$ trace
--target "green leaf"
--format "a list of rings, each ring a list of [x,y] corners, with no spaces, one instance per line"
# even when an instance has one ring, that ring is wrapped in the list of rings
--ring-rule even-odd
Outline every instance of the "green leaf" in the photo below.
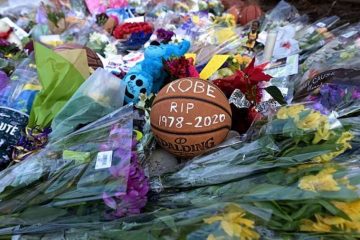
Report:
[[[21,219],[27,224],[34,224],[47,223],[52,221],[66,214],[67,212],[66,210],[57,208],[41,206],[41,207],[32,206],[32,207],[24,211],[20,216]]]
[[[319,200],[319,204],[320,204],[328,211],[332,214],[336,216],[338,216],[347,220],[352,221],[352,219],[345,213],[339,209],[337,208],[331,203],[327,201],[323,200]]]
[[[284,98],[284,97],[279,89],[275,86],[270,86],[264,89],[274,98],[275,102],[276,101],[280,104],[282,105],[286,105],[287,103]]]

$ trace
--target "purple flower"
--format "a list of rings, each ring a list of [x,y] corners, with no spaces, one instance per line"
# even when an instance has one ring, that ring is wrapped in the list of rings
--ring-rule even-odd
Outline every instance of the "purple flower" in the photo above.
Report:
[[[125,168],[129,167],[128,171],[123,172],[128,172],[128,176],[126,193],[120,192],[115,193],[113,197],[111,197],[106,193],[103,194],[103,198],[104,202],[108,207],[112,209],[107,215],[110,218],[117,218],[126,216],[130,215],[139,214],[142,208],[146,206],[147,200],[147,194],[149,190],[149,184],[148,179],[145,175],[144,171],[141,167],[138,162],[137,155],[133,151],[131,159],[130,166],[126,166]],[[114,169],[109,171],[117,170],[121,172],[124,170],[119,166],[116,168],[112,168]],[[119,176],[118,173],[114,176]]]
[[[330,113],[329,110],[326,109],[320,102],[316,102],[313,106],[314,110],[321,112],[321,113],[326,115]]]
[[[330,110],[331,109],[337,106],[342,100],[345,94],[345,92],[340,86],[336,85],[328,84],[324,84],[320,89],[320,102],[325,108]]]
[[[7,47],[11,45],[11,43],[4,39],[0,39],[0,47]]]
[[[355,88],[352,93],[352,98],[358,100],[356,99],[360,99],[360,89],[359,88]]]
[[[174,32],[165,30],[166,29],[161,28],[156,31],[156,32],[158,39],[162,40],[166,42],[172,41],[171,40],[171,38],[175,35]]]

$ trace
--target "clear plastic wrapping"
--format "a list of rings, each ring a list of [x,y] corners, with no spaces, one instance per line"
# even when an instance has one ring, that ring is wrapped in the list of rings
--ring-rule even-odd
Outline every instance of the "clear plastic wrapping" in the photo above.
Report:
[[[327,162],[344,152],[351,147],[349,143],[353,136],[351,133],[342,128],[340,123],[332,117],[328,117],[318,112],[305,107],[301,104],[288,107],[281,107],[274,118],[260,128],[258,135],[252,134],[253,141],[249,143],[243,143],[231,145],[214,153],[207,155],[198,157],[190,161],[180,170],[174,173],[161,178],[161,182],[164,188],[182,188],[213,185],[235,180],[257,173],[280,167],[288,167],[308,162]]]
[[[58,114],[57,114],[52,122],[52,132],[50,136],[51,141],[57,140],[62,138],[80,127],[92,122],[114,111],[122,106],[124,101],[125,86],[123,82],[118,78],[101,68],[98,68],[79,88],[69,100]]]
[[[116,197],[120,201],[126,201],[121,196],[127,196],[128,177],[132,174],[130,163],[132,147],[133,107],[129,105],[118,110],[57,141],[50,144],[40,152],[29,157],[24,161],[7,169],[0,173],[0,212],[3,217],[0,224],[2,228],[20,225],[25,226],[59,222],[74,222],[82,216],[89,217],[94,221],[107,219],[114,211],[118,216],[129,213],[127,202],[122,202],[118,204],[111,204],[111,199]]]

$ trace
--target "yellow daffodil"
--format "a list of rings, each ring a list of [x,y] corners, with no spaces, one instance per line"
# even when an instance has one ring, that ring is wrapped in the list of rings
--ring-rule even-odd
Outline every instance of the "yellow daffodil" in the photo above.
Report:
[[[332,202],[336,207],[342,211],[350,218],[354,221],[360,221],[360,200],[356,200],[358,201],[348,202],[335,202],[337,201]]]
[[[327,162],[331,161],[335,156],[336,158],[336,154],[334,153],[326,153],[328,154],[323,154],[312,159],[312,162],[321,163]]]
[[[347,131],[348,132],[343,132],[339,139],[337,141],[338,144],[342,144],[343,146],[344,151],[351,148],[351,145],[349,143],[353,138],[353,134],[351,134],[351,133]]]
[[[316,144],[323,140],[328,140],[331,135],[330,126],[328,122],[326,121],[325,121],[321,123],[319,127],[318,127],[316,132],[312,143],[315,144]]]
[[[300,230],[302,231],[309,232],[322,232],[322,233],[326,232],[330,232],[332,227],[320,221],[316,222],[310,221],[312,220],[304,219],[301,224],[300,226]],[[317,220],[320,217],[316,215]]]
[[[299,113],[303,111],[305,109],[304,106],[305,105],[292,105],[294,106],[287,107],[283,107],[278,110],[277,114],[277,118],[280,119],[284,119],[291,118],[298,119],[298,117]]]
[[[354,220],[352,219],[351,221],[337,216],[322,216],[317,214],[316,216],[315,214],[316,220],[316,222],[307,219],[303,220],[301,225],[300,226],[300,230],[302,231],[317,232],[331,232],[331,229],[334,227],[346,232],[354,232],[360,233],[360,223],[358,220]]]
[[[337,182],[336,181],[333,177],[332,173],[336,172],[336,170],[332,168],[327,168],[317,173],[319,174],[306,176],[300,179],[298,186],[301,189],[308,191],[316,192],[321,191],[339,191],[340,189]]]
[[[346,151],[346,150],[351,148],[351,144],[349,143],[353,137],[353,135],[349,132],[343,132],[342,134],[336,142],[336,143],[342,145],[337,150],[330,153],[327,153],[313,158],[313,162],[327,162],[338,156]]]
[[[309,129],[315,129],[319,127],[319,125],[320,125],[327,121],[326,117],[319,112],[315,111],[311,111],[305,118],[300,120],[296,123],[298,128],[306,130]]]
[[[215,222],[220,222],[221,227],[228,236],[232,237],[236,237],[241,240],[259,239],[260,237],[258,233],[253,230],[254,226],[254,221],[245,218],[246,212],[239,206],[235,204],[231,204],[226,207],[224,213],[208,218],[204,219],[204,223],[211,224]],[[207,238],[211,240],[218,239],[214,236],[209,235]]]

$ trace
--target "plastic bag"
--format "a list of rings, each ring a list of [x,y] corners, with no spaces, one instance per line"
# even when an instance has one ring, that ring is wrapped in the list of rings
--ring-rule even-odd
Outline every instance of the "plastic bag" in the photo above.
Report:
[[[11,167],[0,173],[0,212],[4,218],[0,225],[3,227],[20,225],[27,226],[49,223],[73,222],[81,216],[91,216],[92,221],[104,219],[114,212],[119,216],[131,213],[131,201],[137,201],[137,197],[126,200],[121,197],[127,195],[128,179],[132,178],[133,170],[130,164],[132,144],[133,114],[133,107],[129,105],[120,109],[77,131],[49,145],[43,150],[36,154],[32,155],[25,161]],[[109,206],[109,200],[114,197],[122,201],[118,206],[116,202]]]
[[[50,135],[51,142],[62,138],[80,127],[92,122],[114,111],[123,105],[126,84],[125,86],[122,81],[110,73],[100,68],[98,68],[79,88],[55,117],[51,125],[52,131]]]

